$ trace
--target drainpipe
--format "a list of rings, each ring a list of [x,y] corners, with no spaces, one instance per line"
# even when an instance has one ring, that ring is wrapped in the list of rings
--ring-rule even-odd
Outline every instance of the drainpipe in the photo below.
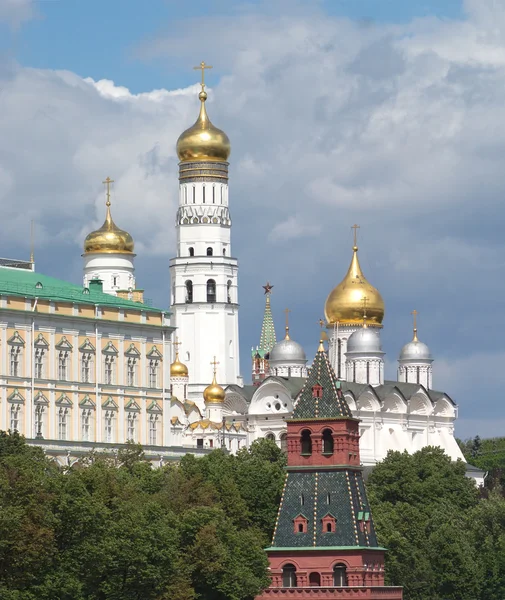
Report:
[[[27,411],[27,420],[30,427],[33,432],[33,414],[35,405],[34,402],[34,388],[35,384],[34,380],[35,376],[34,369],[34,349],[35,321],[34,313],[35,313],[38,301],[38,297],[35,297],[32,309],[31,339],[31,358],[30,362],[31,370],[30,368],[31,376],[31,403],[32,405],[30,411]],[[28,437],[32,437],[31,433]]]
[[[95,413],[96,417],[95,430],[95,441],[97,442],[101,441],[100,431],[101,417],[101,408],[99,398],[99,384],[100,362],[101,353],[99,348],[98,327],[98,313],[99,305],[95,305],[95,398],[96,408]]]

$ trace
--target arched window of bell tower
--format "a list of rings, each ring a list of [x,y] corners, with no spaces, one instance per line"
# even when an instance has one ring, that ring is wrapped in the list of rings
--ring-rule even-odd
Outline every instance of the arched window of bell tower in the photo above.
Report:
[[[216,301],[216,284],[215,280],[211,279],[210,278],[207,282],[207,302],[210,303],[215,303]]]
[[[193,283],[190,279],[185,282],[186,294],[186,303],[192,303],[193,301]]]
[[[212,247],[208,247],[206,251],[207,256],[213,256],[213,249]]]
[[[207,202],[206,201],[206,191],[205,184],[203,184],[202,189],[202,193],[203,203]]]
[[[213,184],[212,191],[212,203],[215,204],[215,184]]]
[[[193,204],[195,204],[196,200],[196,188],[193,184],[192,192],[193,196]]]
[[[221,188],[220,192],[221,196],[220,203],[223,204],[223,190],[224,186],[222,185],[221,184]]]
[[[193,247],[189,247],[189,256],[193,257],[194,255],[194,249]]]

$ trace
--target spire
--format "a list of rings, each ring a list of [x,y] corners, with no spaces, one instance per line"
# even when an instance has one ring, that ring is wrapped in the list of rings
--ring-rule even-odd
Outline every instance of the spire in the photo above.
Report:
[[[267,282],[266,286],[262,286],[265,291],[266,300],[260,339],[260,345],[258,349],[262,355],[269,353],[276,344],[276,337],[274,324],[271,310],[270,297],[272,290],[274,286]]]
[[[417,317],[418,311],[414,309],[411,314],[413,315],[413,339],[412,341],[416,342],[418,341],[417,332]]]
[[[287,308],[284,310],[285,314],[285,340],[290,340],[289,331],[289,313],[292,311],[288,308]]]

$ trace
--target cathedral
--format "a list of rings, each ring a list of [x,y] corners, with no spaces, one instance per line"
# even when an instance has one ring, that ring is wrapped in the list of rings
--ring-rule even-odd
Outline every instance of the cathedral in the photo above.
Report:
[[[116,225],[112,217],[110,188],[114,180],[106,179],[105,223],[84,239],[82,285],[76,285],[36,273],[33,261],[0,260],[0,429],[18,430],[61,462],[71,465],[92,449],[113,452],[130,440],[141,443],[153,463],[174,460],[188,452],[204,453],[217,446],[235,452],[260,438],[269,438],[286,450],[288,441],[287,426],[313,368],[302,346],[294,340],[287,314],[283,338],[277,341],[271,306],[273,285],[264,285],[265,308],[259,343],[252,351],[251,384],[245,384],[240,371],[238,261],[231,248],[233,199],[228,190],[228,171],[231,148],[229,137],[212,123],[207,112],[204,76],[206,65],[201,63],[200,111],[195,123],[181,134],[175,146],[179,161],[179,204],[175,220],[177,247],[170,264],[170,310],[155,309],[146,302],[135,278],[133,237]],[[452,459],[464,458],[453,436],[458,407],[448,394],[432,389],[433,357],[427,345],[419,340],[415,310],[413,336],[399,352],[397,381],[385,380],[381,338],[385,308],[380,292],[367,281],[359,262],[357,236],[356,226],[349,270],[328,295],[321,324],[323,351],[339,386],[339,392],[359,426],[360,461],[370,468],[392,450],[413,452],[427,445],[441,446]]]

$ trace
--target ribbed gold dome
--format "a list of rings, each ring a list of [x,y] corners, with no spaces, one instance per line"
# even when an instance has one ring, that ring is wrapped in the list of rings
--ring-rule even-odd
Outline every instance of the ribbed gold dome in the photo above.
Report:
[[[364,276],[358,260],[358,247],[354,245],[351,263],[345,278],[330,293],[325,304],[325,315],[328,324],[357,325],[363,325],[364,310],[366,310],[366,320],[368,325],[381,326],[384,316],[385,309],[384,302],[378,290],[369,283]]]
[[[213,380],[211,384],[205,388],[203,394],[204,400],[206,404],[219,404],[224,402],[225,398],[225,392],[223,388],[218,384],[216,379],[216,375],[214,372]]]
[[[194,125],[182,133],[178,139],[176,148],[178,156],[181,162],[204,161],[214,161],[227,162],[231,151],[230,142],[228,136],[221,130],[215,127],[211,122],[207,114],[205,106],[205,102],[207,98],[207,94],[203,89],[198,96],[201,102],[200,114]]]
[[[97,230],[92,232],[85,238],[84,247],[84,253],[107,253],[130,254],[134,253],[134,242],[132,236],[127,232],[122,230],[116,226],[111,217],[110,205],[110,201],[106,202],[107,209],[105,223]]]
[[[170,366],[170,377],[188,377],[188,370],[187,366],[180,361],[178,352],[176,352],[175,360]]]

